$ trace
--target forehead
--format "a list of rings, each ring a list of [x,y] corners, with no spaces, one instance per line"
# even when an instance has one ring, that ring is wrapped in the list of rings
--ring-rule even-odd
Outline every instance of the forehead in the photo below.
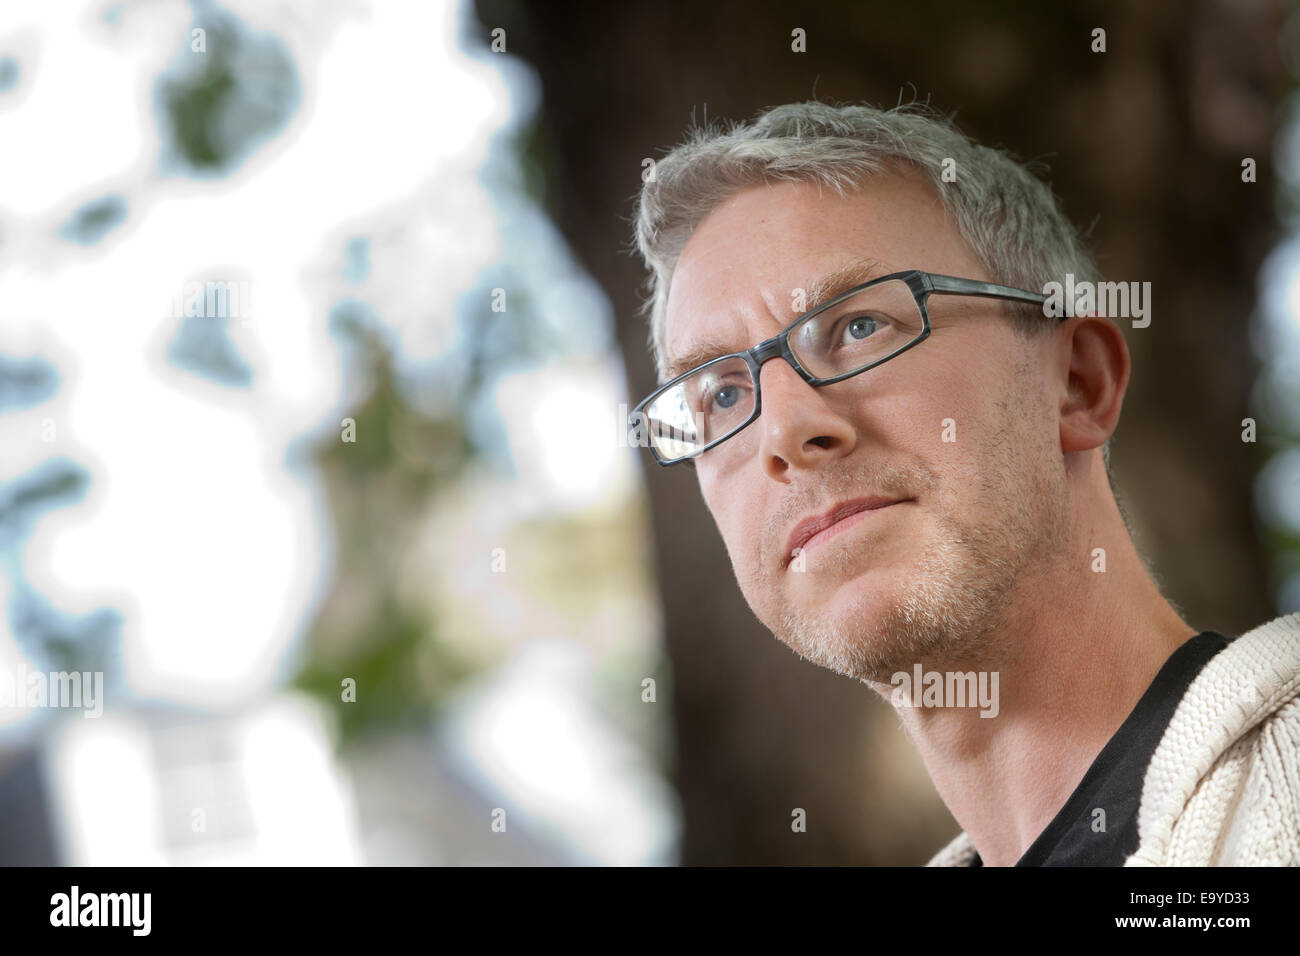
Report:
[[[749,188],[736,193],[703,220],[686,244],[675,268],[666,308],[665,359],[668,364],[712,344],[724,345],[723,352],[745,348],[781,329],[794,319],[795,290],[813,291],[825,277],[861,262],[875,263],[875,275],[914,268],[981,279],[984,274],[933,189],[920,175],[891,174],[872,179],[860,190],[841,196],[833,190],[808,183],[780,183]]]

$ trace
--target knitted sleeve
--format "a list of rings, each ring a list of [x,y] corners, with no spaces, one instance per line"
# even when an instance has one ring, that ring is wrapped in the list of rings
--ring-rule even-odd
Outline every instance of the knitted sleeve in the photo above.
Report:
[[[1252,748],[1252,759],[1236,809],[1216,861],[1221,866],[1300,866],[1300,698],[1280,709],[1260,727]]]

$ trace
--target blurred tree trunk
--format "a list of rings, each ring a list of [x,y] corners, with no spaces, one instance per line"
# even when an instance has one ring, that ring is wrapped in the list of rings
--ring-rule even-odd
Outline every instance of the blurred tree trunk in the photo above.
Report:
[[[509,51],[537,69],[544,99],[531,151],[542,167],[550,212],[615,306],[632,401],[654,386],[644,324],[636,315],[644,270],[627,251],[643,160],[678,142],[691,116],[747,119],[766,106],[815,97],[827,102],[928,100],[981,142],[1046,162],[1069,217],[1088,227],[1106,278],[1153,283],[1151,327],[1126,330],[1136,365],[1114,452],[1117,483],[1164,589],[1198,627],[1239,632],[1271,615],[1267,575],[1251,518],[1251,460],[1239,434],[1253,372],[1246,333],[1259,264],[1271,243],[1273,117],[1288,82],[1277,47],[1286,8],[1279,4],[1169,1],[1064,10],[1045,4],[843,4],[807,9],[772,3],[546,5],[533,11],[509,0],[478,0],[479,40],[502,26]],[[739,593],[723,547],[689,470],[646,470],[674,680],[686,863],[919,863],[956,830],[888,709],[860,686],[797,659],[756,622]],[[791,811],[799,806],[808,812],[808,833],[791,834]],[[1258,183],[1241,182],[1244,157],[1258,160]],[[791,30],[806,30],[807,53],[791,52]],[[1107,52],[1092,52],[1094,29],[1105,29]]]

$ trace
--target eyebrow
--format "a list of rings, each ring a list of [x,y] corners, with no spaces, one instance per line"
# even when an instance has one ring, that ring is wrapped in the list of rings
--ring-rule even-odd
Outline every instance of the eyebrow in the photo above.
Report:
[[[861,257],[834,271],[816,279],[805,286],[805,312],[810,311],[855,287],[886,273],[886,267],[877,260],[867,257]],[[706,340],[695,345],[682,355],[666,365],[664,382],[670,381],[682,374],[716,358],[743,350],[716,340]]]

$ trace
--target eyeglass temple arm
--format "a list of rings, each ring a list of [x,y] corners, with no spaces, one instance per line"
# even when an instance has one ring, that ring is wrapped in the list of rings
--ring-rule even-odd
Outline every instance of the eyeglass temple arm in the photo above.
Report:
[[[926,274],[927,284],[933,292],[1010,299],[1027,303],[1042,304],[1047,300],[1045,295],[1001,285],[981,281],[934,274]]]

